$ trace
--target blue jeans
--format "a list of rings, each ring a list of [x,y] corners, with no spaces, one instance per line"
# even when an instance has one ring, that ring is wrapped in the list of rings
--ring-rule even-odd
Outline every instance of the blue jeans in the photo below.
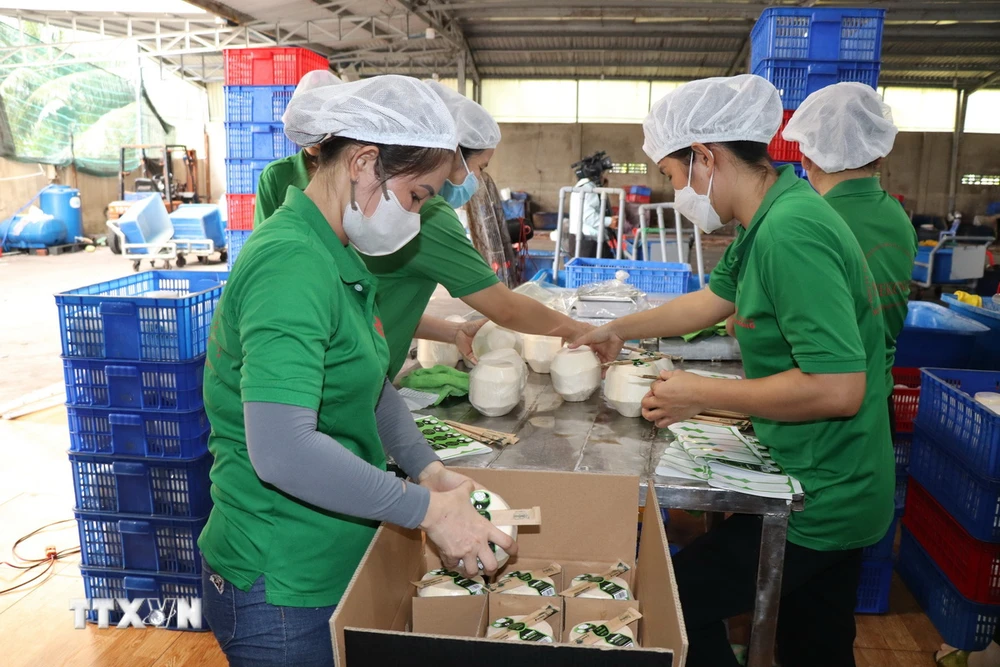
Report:
[[[318,608],[279,606],[266,603],[264,577],[259,577],[248,592],[241,591],[219,575],[202,558],[203,614],[227,658],[231,667],[331,667],[333,663],[332,643],[329,622],[336,606]]]

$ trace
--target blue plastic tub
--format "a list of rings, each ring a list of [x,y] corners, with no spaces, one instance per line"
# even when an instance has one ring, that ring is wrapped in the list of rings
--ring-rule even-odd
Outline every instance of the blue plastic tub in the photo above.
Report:
[[[74,407],[113,408],[131,410],[160,410],[183,411],[200,409],[204,405],[202,392],[205,361],[203,357],[191,361],[172,363],[132,362],[126,363],[104,360],[68,358],[63,359],[67,404]]]
[[[154,411],[122,411],[118,409],[67,407],[70,437],[70,448],[72,452],[169,459],[190,459],[206,454],[208,438],[211,428],[204,410],[184,412]]]
[[[972,602],[960,594],[911,534],[904,526],[902,533],[897,570],[901,578],[924,610],[947,644],[963,650],[973,651],[985,649],[992,639],[1000,616],[1000,606],[985,605]]]
[[[879,62],[859,62],[833,61],[815,62],[799,60],[763,59],[753,70],[753,74],[759,75],[771,82],[778,90],[785,110],[795,110],[809,94],[827,86],[842,82],[860,82],[876,89],[880,70]]]
[[[197,544],[197,540],[207,521],[207,517],[192,519],[155,518],[139,515],[89,513],[76,511],[81,550],[81,559],[84,566],[175,574],[197,575],[201,573],[201,559]]]
[[[283,114],[294,92],[296,86],[225,86],[226,109],[225,122],[230,123],[275,123],[280,122]]]
[[[857,592],[856,613],[881,614],[888,612],[890,586],[892,577],[893,563],[891,559],[865,559],[862,563],[861,573]]]
[[[196,623],[192,613],[188,613],[191,608],[189,599],[202,597],[201,575],[168,575],[137,571],[104,569],[84,566],[81,570],[86,598],[146,599],[137,612],[139,618],[149,625],[171,629],[208,630],[208,626],[203,618]],[[116,624],[123,618],[122,610],[117,606],[107,614],[110,625]],[[98,610],[87,611],[87,621],[98,622]],[[178,609],[178,599],[186,606],[184,613]],[[178,621],[183,617],[186,622],[184,627],[178,628]],[[162,618],[163,624],[158,623]]]
[[[525,262],[524,276],[534,276],[546,268],[551,269],[554,258],[554,251],[534,250],[529,250]]]
[[[944,450],[939,442],[934,440],[917,426],[914,432],[909,474],[934,497],[945,510],[960,523],[967,532],[978,540],[1000,544],[1000,482],[983,477],[968,468],[958,459]]]
[[[1000,416],[974,400],[976,392],[1000,392],[1000,372],[926,368],[922,372],[921,392],[916,424],[944,448],[956,456],[979,475],[995,480],[1000,480]]]
[[[233,159],[226,159],[227,179],[227,192],[234,194],[255,194],[261,172],[266,168],[271,160]]]
[[[73,473],[77,511],[106,512],[153,516],[198,518],[208,515],[212,507],[209,473],[214,460],[210,453],[193,460],[165,460],[70,453],[69,457]]]
[[[145,361],[184,361],[204,356],[214,309],[221,295],[228,273],[195,271],[148,271],[55,295],[60,321],[63,357]]]
[[[629,276],[626,282],[648,293],[667,294],[687,293],[689,289],[689,279],[691,275],[691,268],[689,264],[648,262],[642,261],[587,258],[578,257],[571,260],[565,264],[566,278],[566,287],[574,288],[591,283],[613,280],[617,271],[624,270],[628,272]]]
[[[235,264],[237,258],[251,231],[229,230],[227,233],[228,240],[227,251],[227,258],[228,268],[231,272]]]
[[[150,196],[135,201],[120,217],[118,221],[119,227],[128,244],[164,244],[175,235],[172,223],[162,199],[158,196]],[[146,254],[148,250],[139,248],[128,251],[137,254]]]
[[[934,284],[967,284],[969,279],[950,280],[953,252],[952,248],[941,248],[935,254],[932,278],[930,282]],[[929,263],[932,246],[919,246],[914,262]],[[914,281],[926,282],[927,268],[915,264],[911,276]]]
[[[905,321],[896,343],[895,365],[902,367],[920,367],[969,368],[975,361],[973,350],[978,340],[990,332],[988,327],[937,304],[926,302],[910,301]]]
[[[195,240],[210,239],[218,250],[226,247],[225,225],[221,217],[219,207],[214,204],[185,204],[180,206],[173,212],[169,214],[174,230],[174,239],[181,240]]]
[[[39,208],[45,213],[62,222],[66,228],[66,243],[74,243],[78,237],[84,237],[81,199],[79,190],[70,186],[54,184],[46,187],[39,193]]]
[[[977,339],[973,352],[973,358],[972,365],[978,368],[994,370],[1000,370],[1000,311],[985,307],[979,307],[964,303],[960,301],[952,295],[946,294],[941,297],[949,308],[968,318],[986,326],[990,329],[990,333]]]
[[[834,61],[838,60],[874,62],[880,60],[885,9],[772,7],[762,12],[751,32],[751,69],[755,70],[762,59],[770,58],[792,60]]]
[[[284,135],[284,126],[279,123],[260,124],[234,123],[226,123],[227,149],[226,157],[233,159],[265,160],[270,161],[292,155],[300,148]]]

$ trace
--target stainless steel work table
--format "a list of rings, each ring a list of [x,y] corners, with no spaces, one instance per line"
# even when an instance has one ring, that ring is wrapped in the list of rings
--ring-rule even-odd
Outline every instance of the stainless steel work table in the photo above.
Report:
[[[640,477],[640,502],[644,502],[646,489],[652,481],[660,505],[667,508],[762,515],[763,520],[756,597],[748,659],[748,667],[772,667],[787,528],[790,512],[802,510],[802,498],[791,501],[765,498],[713,488],[702,482],[655,475],[655,467],[669,440],[658,436],[656,428],[641,418],[624,418],[605,403],[599,390],[585,403],[567,403],[553,390],[548,376],[531,373],[521,404],[505,417],[484,418],[468,402],[421,411],[437,417],[517,434],[521,441],[504,449],[451,461],[451,465],[475,468],[592,472],[636,475]],[[742,375],[742,366],[739,362],[703,363],[693,362],[679,367]]]

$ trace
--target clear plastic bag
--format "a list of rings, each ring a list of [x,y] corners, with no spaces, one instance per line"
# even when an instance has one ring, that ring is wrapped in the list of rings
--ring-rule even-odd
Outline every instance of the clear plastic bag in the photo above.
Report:
[[[577,301],[575,306],[576,316],[586,318],[615,318],[620,317],[651,308],[644,292],[625,282],[629,276],[626,271],[617,271],[615,279],[607,281],[580,286],[577,290]]]

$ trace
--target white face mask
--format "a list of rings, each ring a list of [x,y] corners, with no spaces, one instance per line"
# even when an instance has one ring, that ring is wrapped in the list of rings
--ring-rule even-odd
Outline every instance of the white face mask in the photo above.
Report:
[[[420,215],[407,210],[402,206],[394,193],[382,183],[382,195],[372,216],[365,216],[361,208],[355,201],[355,190],[356,182],[351,183],[351,202],[345,209],[343,220],[343,227],[350,243],[359,253],[370,256],[382,256],[394,253],[418,235],[420,228]]]
[[[711,204],[710,196],[714,177],[714,168],[710,178],[707,193],[703,195],[696,193],[691,185],[692,171],[697,154],[692,154],[689,166],[688,183],[685,187],[675,193],[675,209],[695,224],[705,233],[709,234],[721,228],[724,224]]]

